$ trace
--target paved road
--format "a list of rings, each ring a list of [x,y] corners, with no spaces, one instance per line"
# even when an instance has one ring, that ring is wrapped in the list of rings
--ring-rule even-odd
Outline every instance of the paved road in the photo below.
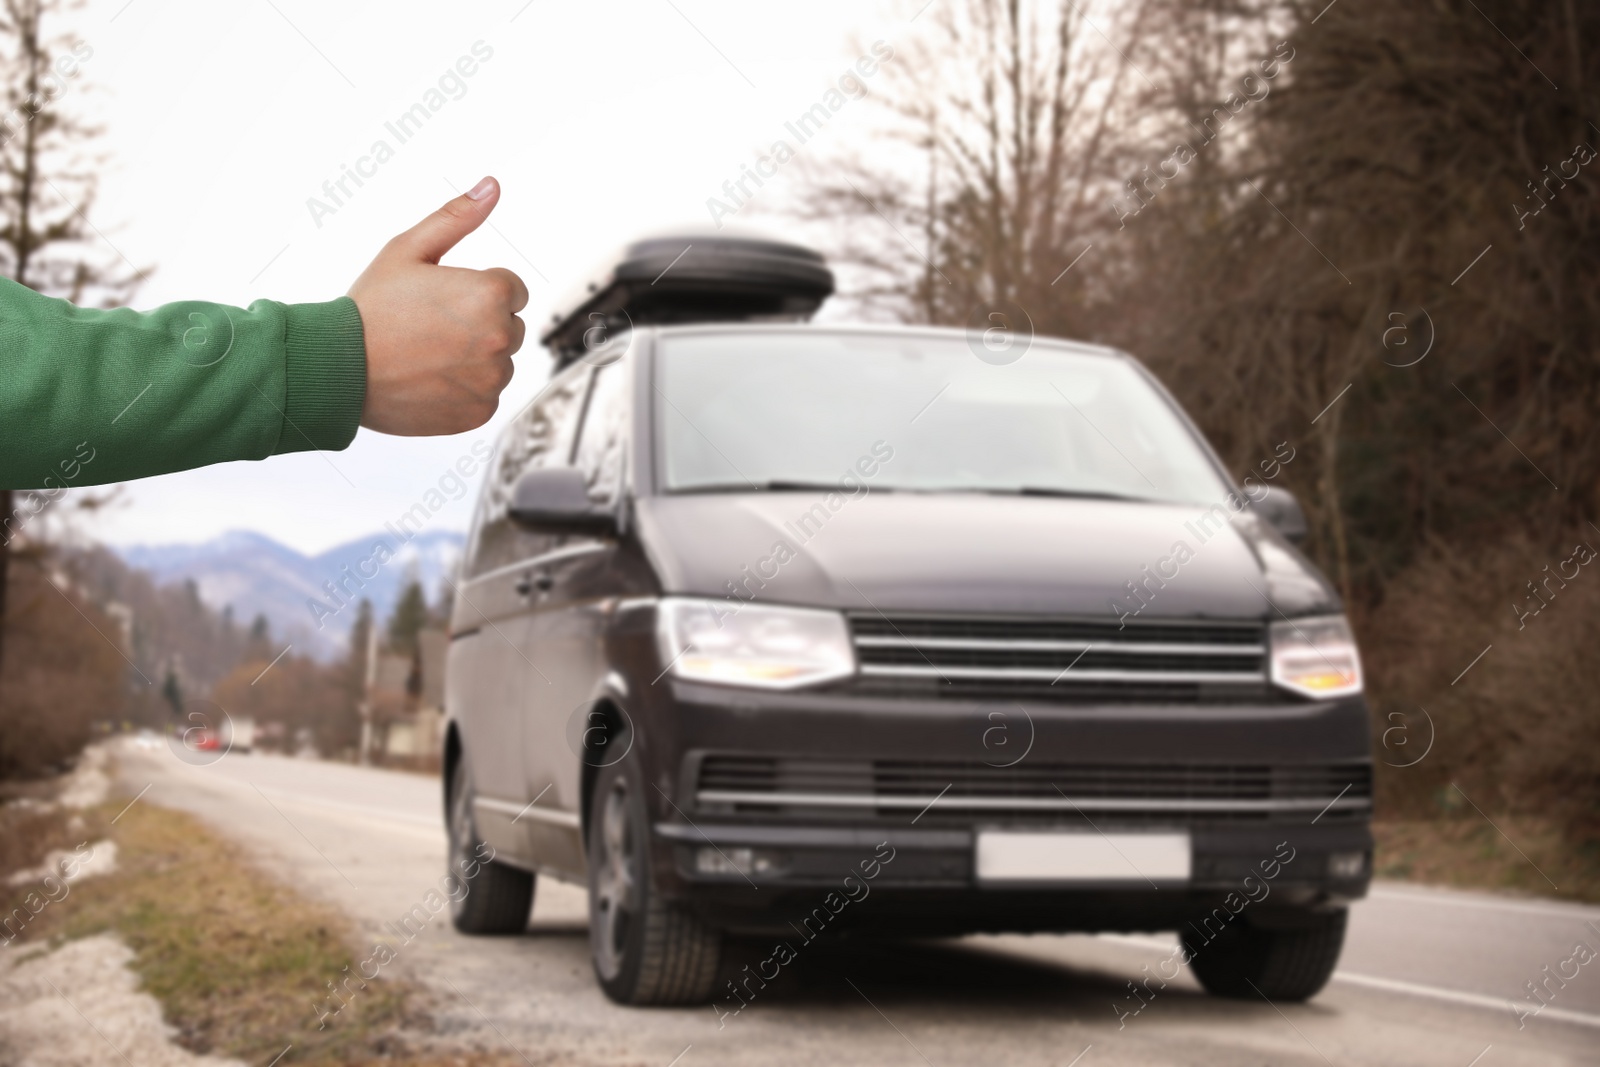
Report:
[[[1175,942],[1166,937],[988,936],[905,944],[805,948],[791,973],[720,1029],[713,1009],[625,1009],[607,1002],[591,978],[582,891],[546,880],[540,883],[529,934],[510,938],[467,938],[453,932],[444,913],[399,951],[395,967],[431,990],[433,1018],[446,1037],[490,1048],[512,1046],[531,1064],[583,1062],[691,1067],[715,1064],[1049,1065],[1099,1067],[1123,1064],[1254,1065],[1428,1064],[1449,1067],[1600,1063],[1600,959],[1583,966],[1542,1013],[1520,1026],[1507,1001],[1522,1001],[1524,983],[1571,957],[1577,940],[1600,949],[1600,908],[1381,884],[1356,907],[1340,973],[1311,1004],[1280,1006],[1209,999],[1185,972],[1135,1016],[1119,1021],[1113,1007],[1144,964],[1155,966]],[[279,877],[346,910],[375,939],[440,883],[444,845],[437,785],[431,778],[320,762],[233,753],[212,767],[188,767],[167,750],[118,749],[122,786],[130,795],[150,786],[142,801],[196,812],[242,843]]]

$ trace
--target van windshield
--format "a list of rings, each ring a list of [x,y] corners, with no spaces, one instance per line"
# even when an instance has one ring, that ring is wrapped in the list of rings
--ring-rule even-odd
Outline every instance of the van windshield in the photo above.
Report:
[[[801,332],[689,334],[662,338],[657,378],[658,469],[667,492],[753,491],[834,487],[850,471],[875,490],[1059,495],[1191,503],[1207,503],[1226,495],[1227,487],[1173,407],[1129,360],[1035,344],[1014,362],[999,366],[978,359],[962,338],[832,333],[820,329]]]

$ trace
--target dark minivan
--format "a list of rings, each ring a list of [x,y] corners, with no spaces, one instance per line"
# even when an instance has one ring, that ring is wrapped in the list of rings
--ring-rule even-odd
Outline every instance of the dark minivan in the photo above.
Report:
[[[1134,358],[1110,348],[1023,336],[998,313],[979,330],[827,325],[805,321],[834,286],[815,252],[775,241],[699,235],[634,243],[543,332],[557,363],[548,386],[505,430],[477,507],[451,620],[444,781],[452,860],[475,873],[452,918],[467,933],[524,931],[538,873],[588,886],[593,967],[608,996],[633,1004],[704,1002],[717,991],[725,936],[778,938],[772,953],[725,985],[734,996],[758,973],[767,980],[821,933],[952,935],[982,931],[1177,931],[1180,959],[1212,993],[1303,1000],[1325,984],[1341,950],[1348,906],[1370,881],[1371,755],[1359,657],[1336,594],[1295,546],[1306,524],[1292,495],[1269,483],[1295,455],[1287,441],[1237,483],[1166,391]]]

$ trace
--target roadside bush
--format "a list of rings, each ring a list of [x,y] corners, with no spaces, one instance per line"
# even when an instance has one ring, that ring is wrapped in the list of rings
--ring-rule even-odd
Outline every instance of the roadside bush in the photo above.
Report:
[[[0,670],[0,779],[35,777],[64,765],[84,747],[94,720],[115,716],[124,702],[129,667],[112,643],[120,638],[120,628],[91,602],[75,593],[67,576],[57,573],[58,584],[51,580],[52,557],[40,548],[17,550],[13,548],[3,624],[3,666]]]
[[[1588,546],[1600,547],[1600,537],[1585,525],[1536,541],[1521,534],[1496,544],[1464,546],[1435,541],[1388,586],[1382,605],[1366,614],[1360,625],[1367,657],[1379,775],[1379,814],[1384,817],[1427,817],[1470,806],[1456,787],[1486,812],[1536,814],[1559,822],[1574,841],[1600,840],[1600,772],[1591,756],[1600,749],[1600,716],[1595,713],[1593,666],[1600,641],[1600,562]],[[1419,758],[1429,736],[1420,708],[1426,708],[1435,735],[1431,752],[1413,767],[1393,767]],[[1384,732],[1398,726],[1406,732],[1385,739]],[[1586,552],[1592,562],[1576,562]]]
[[[347,697],[341,667],[326,665],[306,657],[286,655],[274,664],[269,658],[243,661],[216,684],[211,693],[213,702],[234,717],[250,716],[258,726],[274,721],[283,723],[285,744],[291,745],[301,728],[311,729],[318,751],[331,754],[354,746],[359,735],[360,719]]]

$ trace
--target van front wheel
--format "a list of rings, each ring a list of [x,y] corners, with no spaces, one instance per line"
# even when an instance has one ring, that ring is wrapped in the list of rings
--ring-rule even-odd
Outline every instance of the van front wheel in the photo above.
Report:
[[[1297,924],[1279,929],[1253,926],[1245,916],[1205,943],[1186,933],[1183,939],[1191,957],[1189,966],[1202,986],[1213,995],[1234,998],[1266,998],[1270,1001],[1303,1001],[1318,993],[1330,978],[1341,953],[1347,922],[1347,911],[1342,908],[1332,912],[1308,914]]]
[[[625,759],[601,769],[595,783],[588,832],[589,923],[592,961],[604,993],[619,1003],[638,1005],[692,1004],[707,1001],[712,994],[721,956],[721,935],[693,915],[661,899],[651,877],[647,815],[637,776],[628,772],[634,761]]]

